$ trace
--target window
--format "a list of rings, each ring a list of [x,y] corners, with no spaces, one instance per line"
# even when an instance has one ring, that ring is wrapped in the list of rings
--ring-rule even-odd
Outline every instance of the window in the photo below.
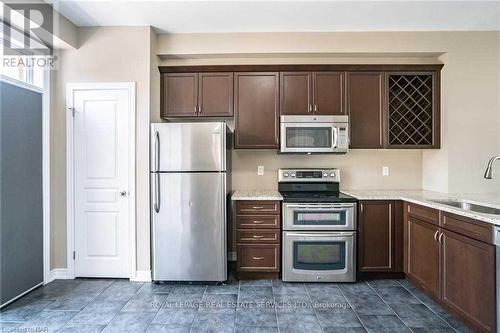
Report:
[[[44,73],[45,69],[43,67],[35,66],[29,66],[30,62],[33,62],[33,57],[29,56],[23,56],[19,57],[15,57],[17,61],[16,63],[3,61],[0,70],[0,74],[19,81],[34,85],[43,89],[44,87]],[[28,63],[28,66],[23,65]]]

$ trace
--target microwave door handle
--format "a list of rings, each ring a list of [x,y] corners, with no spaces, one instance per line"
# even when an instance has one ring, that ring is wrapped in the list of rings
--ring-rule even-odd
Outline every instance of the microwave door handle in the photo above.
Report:
[[[338,127],[333,127],[332,134],[332,139],[333,145],[332,143],[332,148],[335,149],[337,148],[338,138]]]

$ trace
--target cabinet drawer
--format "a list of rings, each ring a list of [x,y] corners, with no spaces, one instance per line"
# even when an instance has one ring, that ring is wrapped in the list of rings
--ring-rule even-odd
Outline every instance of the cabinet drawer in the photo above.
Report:
[[[238,244],[238,271],[250,271],[273,272],[279,272],[280,248],[279,244]]]
[[[280,228],[280,215],[272,216],[266,216],[257,215],[253,216],[237,216],[237,229],[256,228],[264,228],[269,229]]]
[[[236,201],[236,210],[237,214],[241,215],[252,214],[280,214],[280,206],[279,201]]]
[[[442,227],[449,230],[454,231],[465,236],[481,241],[491,244],[493,244],[493,230],[492,225],[479,221],[465,217],[446,212],[443,212],[441,221],[442,223]]]
[[[240,243],[246,242],[251,243],[278,243],[279,245],[280,239],[280,229],[258,229],[248,230],[242,229],[244,230],[237,230],[237,242]]]
[[[407,213],[411,216],[415,217],[426,222],[431,223],[435,225],[439,225],[439,212],[438,210],[419,205],[413,204],[407,204]]]

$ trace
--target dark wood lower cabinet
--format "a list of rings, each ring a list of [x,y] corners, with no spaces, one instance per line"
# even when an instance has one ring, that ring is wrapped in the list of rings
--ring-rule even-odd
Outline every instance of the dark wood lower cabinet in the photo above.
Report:
[[[276,272],[279,270],[280,252],[280,244],[238,244],[238,263],[237,267],[239,272],[245,271],[254,272]]]
[[[280,226],[280,201],[239,201],[235,203],[236,213],[236,218],[237,266],[237,272],[240,279],[279,278],[281,257]]]
[[[459,319],[474,332],[496,332],[496,276],[495,247],[492,243],[492,226],[483,222],[412,204],[405,204],[405,270],[407,278],[420,289],[435,300]]]
[[[407,222],[407,269],[406,273],[408,278],[419,287],[431,296],[438,300],[440,293],[440,247],[437,238],[439,231],[439,227],[412,217],[410,217]]]
[[[403,273],[403,233],[402,202],[390,200],[389,201],[369,200],[369,201],[359,201],[358,222],[358,271],[364,273]],[[370,274],[363,274],[364,277],[370,277]]]
[[[495,252],[494,246],[463,236],[454,232],[443,229],[441,238],[442,246],[442,301],[445,306],[462,319],[476,332],[495,332]]]

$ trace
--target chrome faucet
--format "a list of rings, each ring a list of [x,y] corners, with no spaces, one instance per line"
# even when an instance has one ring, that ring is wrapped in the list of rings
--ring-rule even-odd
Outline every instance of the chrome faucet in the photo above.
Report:
[[[500,160],[500,155],[494,157],[489,160],[486,171],[485,170],[484,178],[488,179],[492,179],[492,167],[495,161]]]

